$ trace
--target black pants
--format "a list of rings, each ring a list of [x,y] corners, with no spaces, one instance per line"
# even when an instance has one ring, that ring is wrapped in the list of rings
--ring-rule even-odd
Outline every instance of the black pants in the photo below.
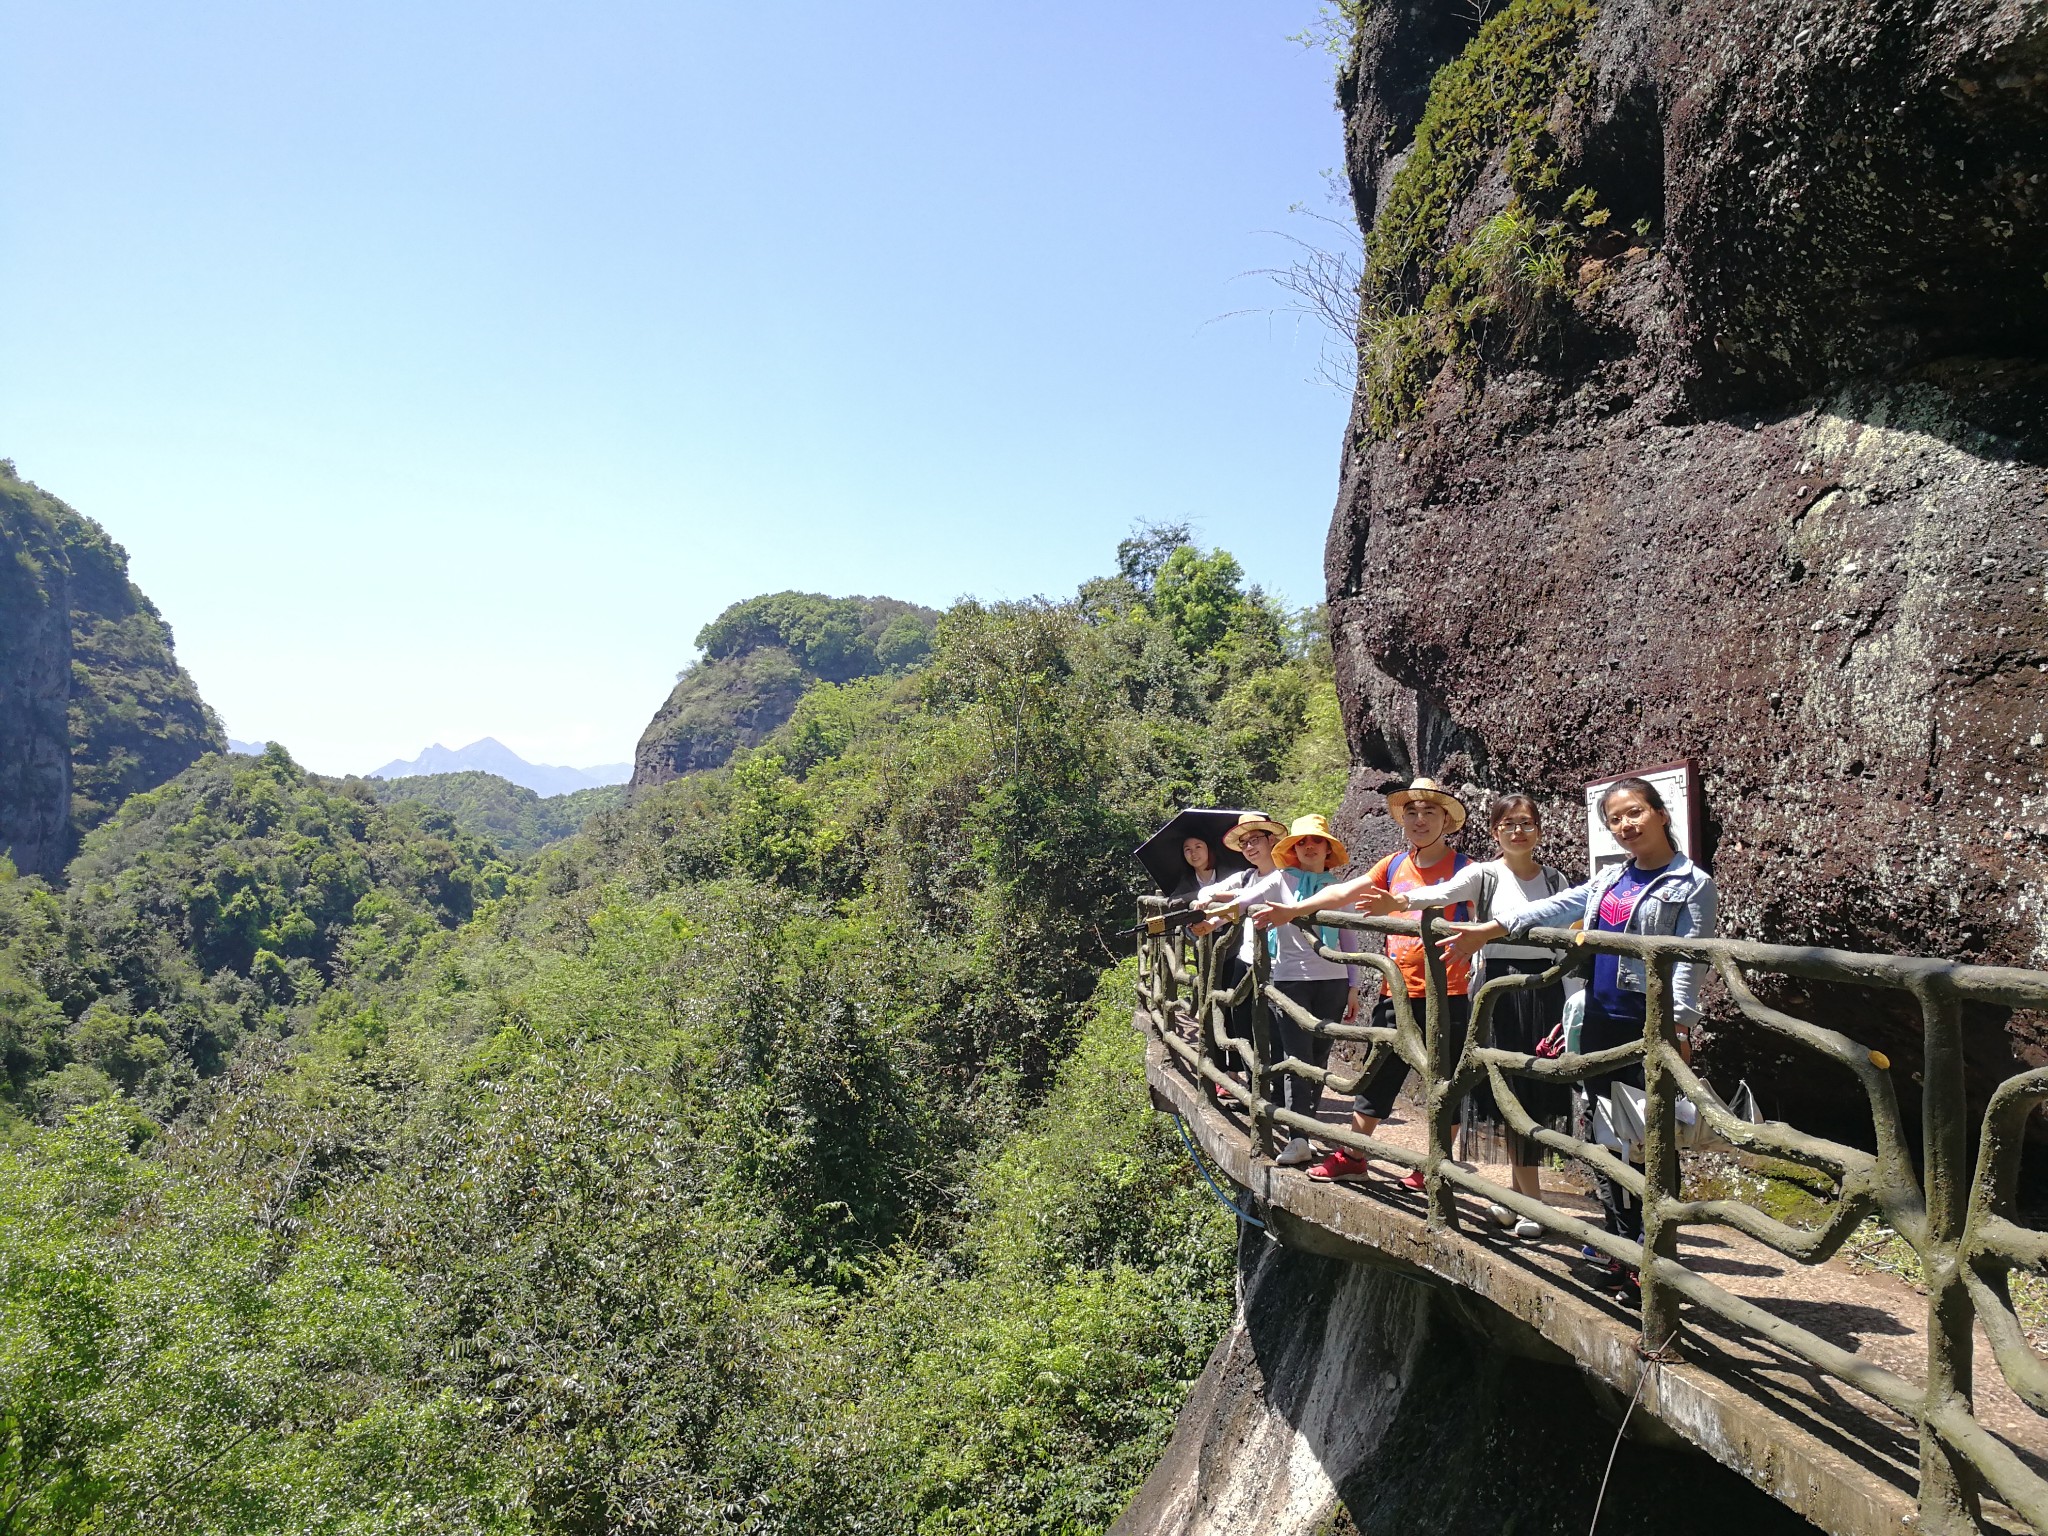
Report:
[[[1589,1168],[1608,1232],[1632,1241],[1641,1242],[1644,1230],[1641,1203],[1635,1196],[1599,1172]],[[1641,1020],[1615,1019],[1589,1004],[1581,1033],[1581,1052],[1589,1053],[1624,1044],[1641,1037],[1644,1025]],[[1645,1085],[1644,1069],[1639,1061],[1612,1073],[1585,1080],[1586,1113],[1576,1132],[1580,1140],[1593,1141],[1592,1120],[1596,1100],[1611,1094],[1614,1083],[1624,1083],[1641,1091]]]
[[[1210,1062],[1220,1070],[1228,1072],[1236,1063],[1237,1052],[1216,1043],[1214,1013],[1202,1022],[1203,1042]],[[1217,962],[1216,990],[1227,992],[1242,980],[1250,967],[1240,958],[1234,954]],[[1232,1037],[1250,1041],[1251,1005],[1249,1001],[1228,1009],[1223,1026],[1224,1032]]]
[[[1296,980],[1276,982],[1277,991],[1323,1022],[1340,1022],[1349,997],[1349,982],[1343,978],[1316,980]],[[1276,1007],[1270,1012],[1274,1028],[1273,1047],[1277,1057],[1292,1057],[1320,1068],[1327,1067],[1333,1041],[1303,1028]],[[1279,1081],[1268,1089],[1268,1097],[1278,1096],[1286,1109],[1313,1118],[1324,1094],[1321,1080],[1290,1072],[1277,1074]],[[1296,1127],[1287,1127],[1290,1136],[1303,1133]]]
[[[1408,1062],[1389,1048],[1388,1054],[1354,1098],[1355,1114],[1378,1120],[1387,1119],[1411,1071]],[[1453,1062],[1462,1051],[1470,1021],[1470,998],[1462,995],[1446,995],[1443,1025],[1450,1035],[1449,1050]],[[1382,997],[1375,1006],[1372,1023],[1377,1027],[1393,1029],[1395,1022],[1394,1002],[1390,997]],[[1411,1006],[1419,1015],[1424,1006],[1424,998],[1410,997]]]
[[[1492,1014],[1492,1044],[1497,1048],[1531,1054],[1562,1018],[1565,996],[1561,983],[1554,983],[1548,987],[1510,991],[1498,995]],[[1510,1129],[1495,1099],[1490,1080],[1484,1079],[1467,1094],[1464,1119],[1468,1133],[1477,1127],[1501,1136],[1510,1163],[1526,1166],[1540,1163],[1543,1150]],[[1568,1132],[1573,1124],[1571,1086],[1510,1073],[1514,1097],[1538,1125]],[[1549,960],[1488,957],[1484,976],[1539,974],[1555,963]]]

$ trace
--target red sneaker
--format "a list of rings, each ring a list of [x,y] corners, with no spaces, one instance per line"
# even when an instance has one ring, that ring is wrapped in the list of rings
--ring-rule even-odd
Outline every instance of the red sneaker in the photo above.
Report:
[[[1400,1180],[1401,1185],[1407,1189],[1420,1192],[1426,1189],[1426,1179],[1422,1170],[1418,1168],[1411,1171]]]
[[[1308,1177],[1312,1180],[1324,1182],[1355,1182],[1365,1180],[1369,1174],[1369,1164],[1365,1158],[1345,1148],[1338,1148],[1308,1170]]]

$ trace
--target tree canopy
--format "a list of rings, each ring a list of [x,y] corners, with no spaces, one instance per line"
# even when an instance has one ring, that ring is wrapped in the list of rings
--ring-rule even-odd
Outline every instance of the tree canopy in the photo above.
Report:
[[[0,878],[0,1021],[10,1053],[0,1203],[0,1536],[29,1532],[945,1533],[1051,1536],[1105,1529],[1145,1474],[1230,1314],[1232,1227],[1147,1101],[1120,928],[1140,879],[1127,850],[1182,802],[1326,810],[1343,778],[1327,652],[1314,623],[1245,588],[1229,557],[1174,547],[1147,587],[1121,571],[1066,601],[955,605],[915,668],[812,683],[756,745],[591,815],[578,833],[521,860],[459,829],[447,813],[307,776],[275,747],[258,760],[207,758],[94,833],[60,885]]]

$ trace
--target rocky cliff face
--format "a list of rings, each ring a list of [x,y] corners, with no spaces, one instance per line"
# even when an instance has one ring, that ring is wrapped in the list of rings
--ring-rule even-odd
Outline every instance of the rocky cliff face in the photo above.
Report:
[[[1577,1533],[1586,1531],[1613,1453],[1600,1520],[1601,1530],[1809,1535],[1816,1529],[1727,1469],[1694,1452],[1632,1441],[1615,1452],[1616,1427],[1574,1369],[1513,1354],[1471,1326],[1455,1296],[1394,1272],[1305,1254],[1253,1237],[1239,1256],[1244,1306],[1181,1414],[1172,1443],[1110,1536],[1320,1536],[1340,1532],[1456,1532]]]
[[[1341,89],[1352,187],[1370,233],[1357,399],[1325,565],[1355,774],[1345,814],[1368,848],[1390,841],[1374,788],[1387,776],[1429,771],[1484,791],[1531,790],[1551,806],[1559,852],[1581,848],[1579,798],[1588,779],[1689,756],[1704,775],[1707,851],[1732,933],[2048,965],[2048,585],[2048,8],[2029,0],[1513,0],[1477,26],[1465,8],[1398,0],[1366,9]],[[2042,1056],[2039,1024],[1985,1020],[1975,1044],[1981,1076]],[[1917,1065],[1911,1022],[1834,1012],[1892,1048],[1904,1071]]]
[[[207,751],[225,751],[225,736],[173,655],[170,631],[147,598],[128,579],[125,552],[97,525],[14,475],[10,464],[0,469],[0,851],[26,873],[53,875],[62,869],[83,833],[105,819],[128,795],[163,784]]]

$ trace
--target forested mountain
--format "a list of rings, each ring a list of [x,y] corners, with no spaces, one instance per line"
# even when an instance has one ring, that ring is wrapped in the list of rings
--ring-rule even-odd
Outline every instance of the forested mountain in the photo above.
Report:
[[[148,599],[128,580],[126,552],[97,524],[18,476],[11,461],[0,461],[0,854],[31,873],[53,874],[65,865],[83,834],[104,820],[130,795],[163,783],[208,751],[225,751],[225,736],[173,654],[170,630]]]
[[[702,658],[679,675],[677,685],[644,732],[637,748],[632,782],[636,785],[664,783],[689,772],[723,766],[738,749],[755,746],[788,720],[804,690],[821,681],[839,683],[916,666],[930,653],[936,612],[888,598],[839,598],[788,591],[751,598],[730,607],[696,636]]]
[[[510,871],[490,845],[458,833],[448,818],[412,802],[381,808],[359,784],[337,786],[311,778],[274,744],[259,758],[208,756],[160,788],[131,798],[112,820],[89,834],[61,893],[0,868],[0,1124],[11,1113],[55,1124],[76,1106],[121,1094],[133,1123],[149,1129],[176,1119],[204,1080],[225,1071],[243,1041],[277,1039],[305,1025],[334,987],[340,996],[401,974],[426,939],[472,917],[480,900],[503,894]]]
[[[375,778],[360,780],[380,804],[413,802],[445,813],[459,830],[515,853],[531,853],[574,834],[593,813],[625,804],[630,790],[623,784],[601,785],[547,797],[492,773],[473,770],[389,779]]]
[[[0,884],[0,999],[25,1047],[0,1172],[0,1449],[11,1500],[0,1531],[750,1533],[1100,1531],[1142,1477],[1230,1312],[1231,1227],[1147,1102],[1129,1017],[1130,847],[1181,801],[1327,809],[1344,777],[1328,654],[1312,616],[1288,617],[1243,584],[1235,562],[1168,533],[1126,543],[1118,572],[1063,603],[960,604],[938,621],[922,666],[812,684],[787,721],[725,767],[650,788],[517,869],[425,809],[311,781],[282,754],[204,761],[89,838],[61,896],[25,879]]]

